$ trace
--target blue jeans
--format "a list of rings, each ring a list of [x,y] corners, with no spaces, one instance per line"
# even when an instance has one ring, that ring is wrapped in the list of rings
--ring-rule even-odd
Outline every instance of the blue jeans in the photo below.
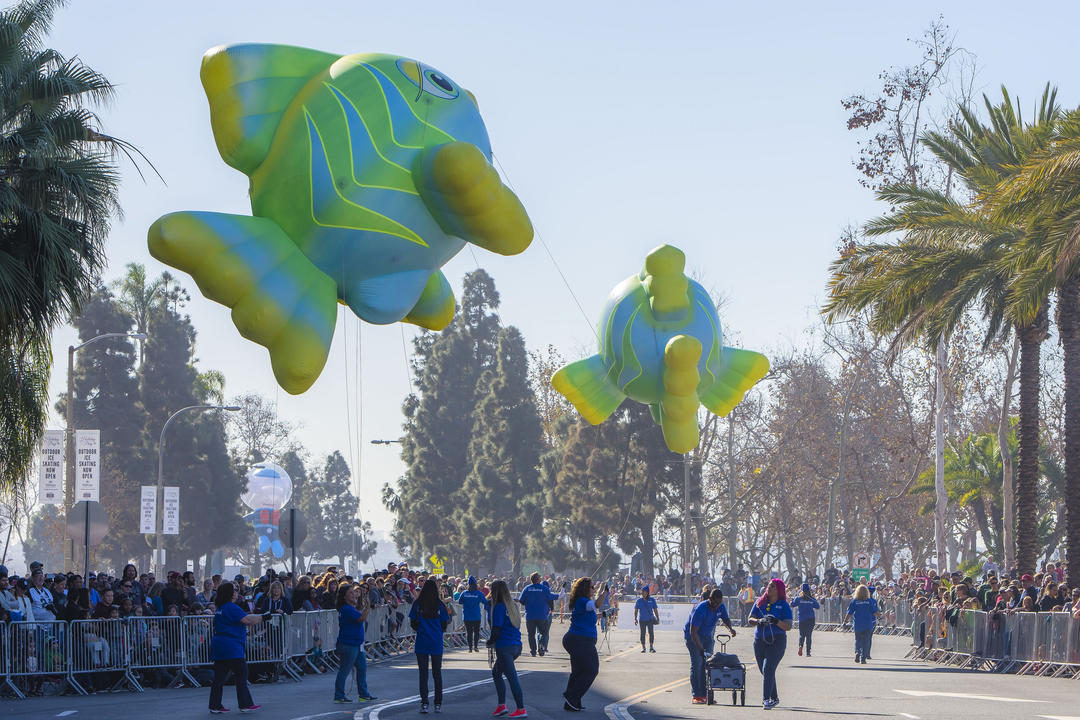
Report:
[[[524,707],[523,695],[515,665],[515,661],[520,655],[522,651],[522,645],[514,645],[494,648],[495,656],[495,661],[492,667],[492,675],[496,690],[499,705],[504,705],[506,698],[506,688],[503,680],[504,676],[509,686],[516,705],[517,710]]]
[[[775,675],[779,664],[786,650],[786,634],[782,631],[776,631],[771,640],[754,639],[754,649],[756,661],[763,678],[763,701],[778,700],[778,696]]]
[[[872,629],[871,630],[855,631],[855,652],[857,658],[868,657],[870,652],[871,640],[873,633]]]
[[[691,639],[684,640],[690,655],[690,681],[693,697],[705,697],[707,693],[707,684],[705,664],[706,657],[713,654],[715,639],[710,631],[709,636],[701,638],[704,653],[700,652]]]
[[[340,666],[337,672],[335,687],[334,699],[343,699],[347,697],[346,686],[350,672],[355,668],[358,693],[360,697],[371,697],[366,685],[366,657],[363,647],[359,646],[339,643],[336,647],[336,651],[340,660]]]

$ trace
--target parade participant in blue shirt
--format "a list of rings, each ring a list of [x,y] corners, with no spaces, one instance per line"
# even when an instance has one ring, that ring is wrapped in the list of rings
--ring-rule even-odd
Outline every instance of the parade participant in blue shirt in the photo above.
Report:
[[[707,704],[705,668],[706,659],[713,653],[715,640],[714,633],[718,621],[723,623],[733,638],[736,634],[723,601],[723,592],[717,587],[709,593],[708,599],[704,599],[695,606],[684,627],[684,638],[690,657],[690,680],[693,704]]]
[[[780,578],[773,578],[751,611],[749,621],[756,626],[754,644],[755,658],[763,679],[763,709],[771,709],[779,703],[775,675],[779,664],[786,650],[786,632],[791,629],[793,614],[787,601],[786,586]]]
[[[512,598],[507,584],[501,580],[496,580],[491,587],[491,596],[492,610],[491,633],[486,645],[494,652],[494,661],[492,665],[492,674],[497,694],[498,704],[492,715],[498,717],[508,714],[512,718],[524,718],[528,716],[524,704],[523,695],[516,668],[515,662],[522,652],[522,644],[520,628],[521,620],[519,608]],[[517,709],[510,714],[506,704],[506,689],[503,678],[510,687]]]
[[[852,618],[855,638],[855,662],[865,664],[868,658],[870,647],[870,638],[872,637],[876,619],[877,609],[877,602],[870,597],[870,592],[866,585],[860,585],[856,590],[854,597],[849,605],[845,618]]]
[[[802,583],[801,595],[791,603],[793,610],[798,612],[800,637],[798,655],[802,656],[804,641],[806,648],[806,656],[811,657],[812,635],[816,621],[816,610],[820,608],[819,602],[813,597],[809,583]]]
[[[262,707],[254,703],[247,685],[248,673],[245,660],[245,649],[248,626],[260,624],[267,616],[248,614],[234,602],[235,590],[232,583],[225,582],[219,587],[216,600],[217,610],[214,617],[213,634],[210,647],[210,656],[213,661],[214,676],[210,696],[209,709],[211,714],[222,714],[230,711],[222,705],[223,689],[227,676],[231,672],[234,678],[238,703],[242,712],[252,712]]]
[[[571,609],[571,619],[569,628],[562,641],[564,648],[570,656],[571,670],[564,695],[564,709],[574,712],[583,710],[582,698],[594,682],[599,670],[599,661],[596,648],[597,638],[597,615],[595,602],[592,598],[593,586],[591,578],[582,576],[575,581],[568,600],[568,605]]]
[[[642,648],[641,652],[646,653],[645,639],[647,630],[649,638],[649,651],[655,653],[654,644],[654,625],[659,622],[659,614],[656,600],[651,597],[649,588],[646,586],[641,588],[641,597],[635,602],[634,613],[634,624],[640,626],[640,641]]]
[[[468,579],[468,590],[458,594],[457,601],[463,608],[462,616],[465,627],[469,652],[479,652],[478,646],[480,637],[480,629],[483,613],[489,606],[489,601],[478,588],[476,577],[470,575]]]
[[[525,587],[520,594],[519,601],[525,609],[526,626],[531,655],[535,657],[538,651],[541,657],[547,652],[550,628],[550,618],[556,596],[552,593],[547,585],[541,582],[541,574],[533,573],[530,577],[530,584]]]
[[[346,685],[350,672],[355,669],[358,697],[360,702],[371,701],[377,699],[368,691],[366,683],[365,626],[370,607],[367,592],[360,593],[357,587],[351,584],[342,584],[338,589],[336,600],[339,616],[339,629],[336,644],[336,652],[340,661],[335,683],[334,702],[340,704],[352,702],[346,697]],[[360,608],[356,607],[359,600]]]
[[[441,712],[443,693],[443,685],[441,672],[444,646],[444,632],[450,620],[450,616],[439,595],[438,584],[434,578],[428,578],[422,588],[418,598],[410,610],[410,624],[416,634],[414,649],[419,672],[419,695],[421,700],[420,713],[424,714],[428,713],[428,667],[430,662],[431,672],[434,682],[434,704],[436,713]]]

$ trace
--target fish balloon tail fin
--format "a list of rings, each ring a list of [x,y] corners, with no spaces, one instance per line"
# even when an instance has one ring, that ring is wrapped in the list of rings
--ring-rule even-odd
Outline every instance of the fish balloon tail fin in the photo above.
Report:
[[[663,394],[660,403],[661,426],[667,447],[677,453],[688,453],[699,444],[699,430],[697,412],[700,404],[697,389],[700,379],[698,365],[702,351],[701,343],[694,337],[687,335],[677,335],[668,341],[664,351]]]
[[[232,319],[241,335],[267,348],[277,382],[289,393],[298,394],[307,390],[319,376],[327,359],[337,315],[337,287],[334,281],[308,260],[274,221],[264,218],[208,212],[178,212],[163,216],[152,225],[148,233],[149,250],[155,258],[192,276],[205,296],[232,309]]]
[[[586,421],[594,425],[601,423],[617,410],[626,397],[610,378],[599,355],[595,355],[585,359],[570,363],[558,370],[552,377],[552,386],[574,406]]]
[[[702,404],[716,415],[723,417],[728,415],[742,400],[745,395],[754,385],[768,374],[770,366],[767,357],[760,353],[743,349],[724,347],[722,351],[720,372],[715,382],[701,397]]]

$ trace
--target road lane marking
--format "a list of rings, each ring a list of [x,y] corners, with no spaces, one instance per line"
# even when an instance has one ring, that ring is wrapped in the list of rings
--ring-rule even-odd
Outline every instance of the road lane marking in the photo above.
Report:
[[[636,646],[629,647],[629,649],[619,652],[604,659],[604,662],[610,662],[615,659],[622,656],[636,651]]]
[[[1000,702],[1023,703],[1047,703],[1051,701],[1029,699],[1025,698],[1016,698],[964,693],[927,691],[894,689],[894,692],[917,697],[947,697],[954,698]]]
[[[898,714],[903,717],[907,718],[910,720],[920,720],[919,716],[914,715],[909,713],[901,712]]]
[[[367,720],[378,720],[382,711],[388,709],[412,703],[418,703],[420,699],[419,694],[384,703],[368,708],[358,709],[354,715],[354,720],[362,720],[367,713]],[[442,695],[445,695],[488,684],[494,684],[490,675],[484,679],[445,688]],[[519,677],[531,674],[532,670],[518,671]]]
[[[1041,715],[1037,717],[1044,718],[1048,720],[1080,720],[1080,716],[1071,716],[1049,715]]]
[[[633,720],[633,716],[628,711],[629,706],[685,684],[689,685],[689,678],[684,678],[635,694],[604,707],[605,714],[609,720]]]

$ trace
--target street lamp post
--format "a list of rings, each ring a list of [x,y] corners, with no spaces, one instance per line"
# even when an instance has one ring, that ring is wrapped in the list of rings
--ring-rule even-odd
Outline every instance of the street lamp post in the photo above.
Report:
[[[164,564],[162,557],[163,551],[163,519],[164,515],[163,494],[163,463],[165,434],[172,421],[181,414],[188,411],[199,411],[222,410],[233,412],[241,410],[240,406],[208,405],[195,405],[182,408],[171,415],[167,420],[164,425],[159,438],[159,450],[156,497],[157,505],[155,574],[158,579],[163,578]]]
[[[138,340],[146,340],[146,333],[115,332],[98,335],[76,346],[68,346],[68,365],[65,439],[66,441],[67,480],[65,484],[64,495],[65,511],[71,508],[74,504],[75,468],[74,427],[74,358],[77,351],[99,340],[121,337]],[[64,548],[64,569],[72,569],[74,550],[74,539],[65,537]]]

